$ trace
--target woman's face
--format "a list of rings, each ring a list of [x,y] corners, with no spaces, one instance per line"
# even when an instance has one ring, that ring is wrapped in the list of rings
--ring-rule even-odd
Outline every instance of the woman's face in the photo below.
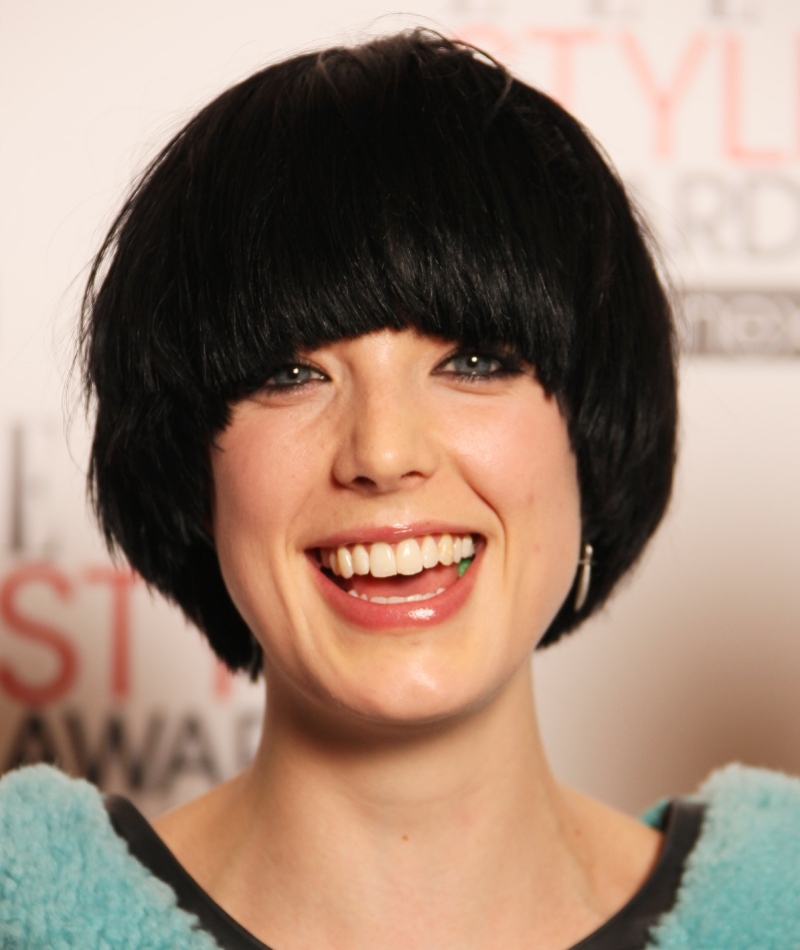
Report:
[[[335,709],[379,722],[422,722],[462,714],[494,697],[526,661],[571,588],[580,544],[579,490],[566,426],[555,400],[546,395],[531,369],[500,354],[473,352],[415,332],[386,330],[319,348],[272,376],[261,393],[236,405],[230,423],[212,449],[214,535],[223,575],[235,604],[264,649],[266,680]],[[462,555],[476,552],[461,576],[446,535],[461,539]]]

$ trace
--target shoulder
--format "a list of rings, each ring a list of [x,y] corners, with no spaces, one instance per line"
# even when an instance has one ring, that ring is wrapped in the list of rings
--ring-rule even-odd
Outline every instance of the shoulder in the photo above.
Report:
[[[174,893],[129,855],[125,842],[113,832],[99,792],[86,781],[71,779],[51,767],[40,765],[17,770],[0,779],[0,945],[11,950],[41,950],[55,946],[85,950],[103,947],[157,950],[210,950],[217,945],[196,929],[196,920],[176,907]]]
[[[706,804],[702,832],[687,861],[675,906],[654,929],[652,947],[661,950],[748,950],[780,950],[800,945],[800,780],[776,772],[731,765],[711,775],[694,798]]]

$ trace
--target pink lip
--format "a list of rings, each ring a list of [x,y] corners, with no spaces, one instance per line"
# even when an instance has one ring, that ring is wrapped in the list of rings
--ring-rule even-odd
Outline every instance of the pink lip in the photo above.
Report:
[[[349,529],[345,532],[340,532],[324,538],[317,541],[311,548],[333,548],[343,545],[350,545],[358,543],[367,544],[378,542],[395,543],[409,537],[422,537],[426,535],[440,535],[444,534],[459,535],[472,534],[474,538],[479,536],[474,530],[466,527],[447,525],[440,522],[418,522],[410,525],[380,526],[367,526]]]
[[[330,607],[349,623],[369,630],[384,631],[425,627],[444,622],[460,610],[472,592],[477,576],[483,550],[480,545],[470,568],[461,577],[441,594],[427,600],[400,604],[375,604],[347,594],[331,580],[309,558],[309,564],[322,595]],[[326,542],[323,546],[336,546],[333,542]],[[431,530],[423,533],[440,533]],[[371,539],[376,540],[373,533]]]

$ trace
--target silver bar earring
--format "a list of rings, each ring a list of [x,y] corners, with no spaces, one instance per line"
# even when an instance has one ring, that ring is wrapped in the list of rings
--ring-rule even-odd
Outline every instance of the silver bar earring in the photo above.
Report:
[[[574,610],[577,612],[581,610],[586,601],[590,587],[591,581],[593,550],[593,546],[588,543],[583,543],[581,556],[578,562],[579,567],[576,592],[574,602]]]

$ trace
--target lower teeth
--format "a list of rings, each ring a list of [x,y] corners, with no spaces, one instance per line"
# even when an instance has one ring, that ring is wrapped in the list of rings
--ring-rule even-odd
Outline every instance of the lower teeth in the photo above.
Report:
[[[377,604],[394,604],[423,601],[437,596],[443,593],[446,589],[442,587],[433,592],[422,594],[411,595],[407,597],[393,596],[388,598],[379,596],[368,598],[366,594],[358,595],[354,589],[347,592],[350,596]]]
[[[385,597],[379,596],[368,598],[366,594],[359,595],[354,589],[348,590],[348,594],[353,597],[377,604],[394,604],[423,601],[437,596],[443,593],[446,589],[442,587],[433,592],[425,594],[417,594],[406,597],[397,596]],[[460,579],[470,566],[474,558],[463,558],[458,565],[458,576]]]

